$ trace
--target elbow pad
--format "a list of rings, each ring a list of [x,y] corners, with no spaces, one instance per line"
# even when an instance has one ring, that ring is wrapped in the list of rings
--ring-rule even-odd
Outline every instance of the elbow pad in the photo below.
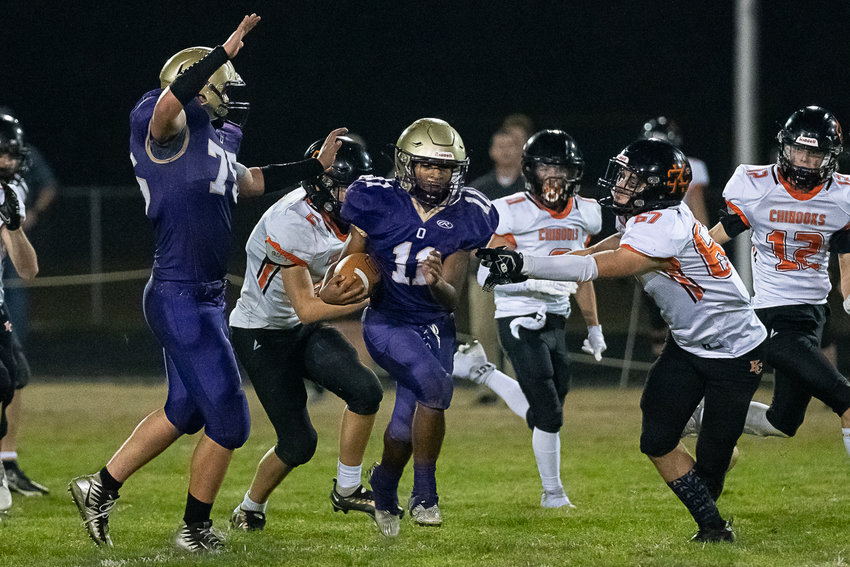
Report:
[[[732,238],[746,231],[750,228],[737,214],[730,213],[725,210],[720,210],[720,223],[723,227],[727,235]]]

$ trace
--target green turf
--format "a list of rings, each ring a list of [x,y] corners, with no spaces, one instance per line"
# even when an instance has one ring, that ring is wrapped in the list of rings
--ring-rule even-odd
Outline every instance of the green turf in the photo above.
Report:
[[[134,476],[123,489],[110,523],[116,548],[101,551],[87,538],[65,487],[70,477],[98,470],[144,414],[161,404],[164,387],[75,383],[34,385],[25,390],[27,417],[21,441],[21,463],[30,474],[53,489],[49,497],[15,498],[13,510],[0,524],[0,565],[120,566],[141,565],[392,565],[397,566],[514,565],[762,565],[766,566],[847,565],[848,458],[842,444],[837,417],[815,401],[800,434],[792,440],[742,438],[740,459],[727,481],[720,512],[733,516],[739,540],[735,545],[699,546],[687,541],[696,526],[638,449],[640,390],[580,389],[568,395],[562,442],[562,477],[576,509],[567,512],[539,508],[539,482],[526,426],[503,405],[477,406],[472,390],[459,389],[448,415],[448,434],[437,472],[444,522],[443,528],[416,528],[405,518],[399,538],[383,541],[366,515],[333,513],[328,498],[336,461],[337,426],[343,403],[329,394],[309,407],[320,438],[315,459],[294,472],[270,502],[267,529],[260,533],[230,533],[227,551],[217,556],[188,557],[171,549],[171,539],[182,515],[193,439],[183,439]],[[273,431],[250,391],[253,420],[252,438],[236,454],[212,516],[221,529],[250,482],[256,462],[273,442]],[[388,392],[366,458],[367,465],[381,454],[379,440],[391,409],[392,392]],[[401,501],[412,483],[409,470],[402,480]],[[770,392],[760,391],[756,398],[766,399]]]

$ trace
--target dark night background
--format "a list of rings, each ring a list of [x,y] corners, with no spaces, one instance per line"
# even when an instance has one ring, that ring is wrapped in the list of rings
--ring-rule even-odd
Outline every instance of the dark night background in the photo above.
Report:
[[[643,120],[662,113],[675,118],[683,129],[686,152],[707,161],[716,198],[733,168],[734,2],[643,1],[479,2],[242,2],[154,1],[133,3],[21,1],[3,2],[0,60],[0,103],[14,108],[30,139],[46,156],[64,187],[131,186],[135,183],[128,156],[128,113],[142,93],[158,86],[158,71],[169,56],[186,46],[222,44],[246,13],[257,12],[263,18],[233,63],[247,84],[251,111],[239,160],[249,166],[299,159],[308,144],[341,124],[365,137],[374,154],[417,117],[434,116],[446,119],[461,133],[472,156],[470,179],[489,170],[488,138],[507,113],[527,113],[539,128],[564,128],[576,138],[588,163],[585,194],[594,196],[592,181],[603,172],[608,158],[637,136]],[[817,2],[774,0],[759,3],[758,161],[766,162],[778,124],[801,105],[821,104],[845,121],[850,120],[847,25],[850,3],[836,0]],[[64,194],[33,238],[40,256],[43,276],[88,272],[88,201]],[[104,270],[139,269],[150,265],[151,241],[139,196],[104,200]],[[33,340],[56,341],[59,328],[87,329],[85,288],[33,289]],[[130,324],[141,327],[141,282],[107,286],[107,325],[130,337]],[[266,203],[244,204],[237,214],[236,251]],[[234,273],[241,273],[238,254],[234,254]],[[70,309],[68,296],[81,293]]]

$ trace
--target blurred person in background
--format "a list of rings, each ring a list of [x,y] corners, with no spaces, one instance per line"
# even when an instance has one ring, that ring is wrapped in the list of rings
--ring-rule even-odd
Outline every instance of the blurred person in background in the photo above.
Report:
[[[11,324],[10,341],[15,364],[12,379],[17,393],[5,409],[5,418],[7,422],[7,432],[0,442],[0,459],[5,470],[9,489],[22,495],[31,496],[46,494],[50,491],[43,485],[29,478],[18,463],[18,435],[20,431],[23,412],[23,401],[22,390],[30,381],[31,371],[22,346],[18,338],[18,322],[27,320],[19,317],[15,321],[11,315],[9,300],[12,296],[11,290],[7,290],[2,285],[3,304]],[[28,190],[27,177],[32,164],[33,148],[26,143],[23,130],[18,120],[11,115],[0,112],[0,180],[15,191],[20,201],[22,214],[21,229],[26,232],[29,219],[26,206]],[[2,268],[4,282],[8,271],[12,271],[15,278],[20,277],[16,268],[16,262],[11,250],[4,246],[2,250],[3,259]],[[14,289],[19,292],[18,297],[28,301],[25,287]],[[28,262],[25,269],[32,269]]]
[[[18,120],[8,115],[0,115],[0,197],[0,241],[3,253],[9,257],[11,262],[23,279],[30,280],[35,277],[38,271],[37,256],[22,227],[26,214],[24,202],[25,186],[21,173],[26,169],[28,150],[24,141],[23,132]],[[10,428],[6,415],[14,398],[16,389],[22,388],[29,376],[25,364],[19,365],[13,347],[13,329],[4,300],[4,290],[0,284],[0,405],[0,440],[4,439]],[[0,467],[0,512],[8,510],[12,504],[10,489],[23,494],[43,494],[47,489],[30,480],[17,465],[17,454],[7,453]],[[14,416],[16,429],[20,422],[20,401],[15,406],[18,411]]]

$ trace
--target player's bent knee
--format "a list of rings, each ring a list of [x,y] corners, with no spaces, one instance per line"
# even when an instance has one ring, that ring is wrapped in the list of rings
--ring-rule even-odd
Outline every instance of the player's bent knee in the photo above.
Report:
[[[318,437],[314,428],[310,427],[299,431],[299,434],[290,436],[286,439],[279,438],[275,449],[275,453],[281,460],[285,464],[293,468],[305,464],[310,461],[315,453],[317,446]]]
[[[419,387],[419,395],[417,402],[429,408],[439,410],[445,410],[449,408],[453,395],[453,382],[450,375],[446,374],[445,376],[438,380],[429,381]]]
[[[362,379],[354,381],[359,385],[357,389],[345,398],[349,410],[359,415],[371,415],[376,413],[380,407],[381,402],[383,398],[383,390],[380,383],[375,375],[370,370],[363,368],[364,373],[369,375]]]
[[[657,429],[649,430],[645,428],[640,437],[640,452],[651,458],[658,458],[668,454],[678,446],[680,438],[678,434],[662,431]]]

